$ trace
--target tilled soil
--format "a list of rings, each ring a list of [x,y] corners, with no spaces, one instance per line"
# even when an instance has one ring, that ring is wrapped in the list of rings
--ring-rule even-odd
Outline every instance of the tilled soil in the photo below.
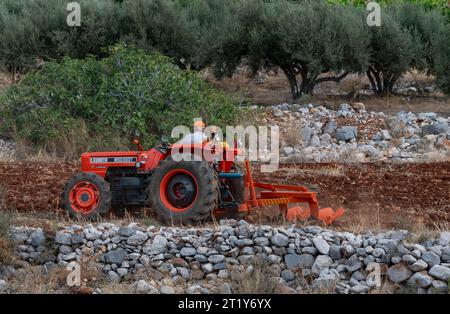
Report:
[[[19,211],[50,211],[59,209],[60,198],[65,182],[78,170],[78,166],[74,163],[60,162],[56,161],[47,163],[39,162],[16,162],[0,163],[0,188],[2,189],[6,203],[7,207]]]
[[[350,164],[299,164],[283,165],[274,173],[260,173],[256,166],[254,178],[264,182],[303,185],[317,192],[320,206],[337,208],[343,206],[346,210],[346,214],[337,225],[350,226],[358,228],[396,228],[409,229],[418,224],[429,226],[447,226],[450,219],[450,161],[448,162],[396,164],[392,163]],[[2,194],[8,208],[23,212],[35,211],[59,212],[59,197],[65,183],[79,168],[75,163],[59,162],[44,163],[40,162],[13,162],[9,163],[0,163],[0,198]],[[264,222],[273,221],[270,209],[266,209],[261,216]]]
[[[362,225],[360,227],[403,228],[408,229],[418,224],[423,224],[429,226],[444,226],[450,221],[450,162],[441,162],[437,163],[415,163],[403,164],[397,163],[345,164],[300,164],[283,166],[274,174],[257,174],[258,179],[270,182],[280,182],[288,184],[302,184],[314,191],[318,192],[318,199],[321,207],[329,206],[336,208],[343,206],[347,212],[341,223]]]

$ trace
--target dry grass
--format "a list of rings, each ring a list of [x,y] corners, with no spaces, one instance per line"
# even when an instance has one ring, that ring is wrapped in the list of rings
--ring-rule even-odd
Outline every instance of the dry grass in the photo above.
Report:
[[[429,75],[424,72],[418,71],[417,69],[413,69],[409,71],[401,78],[401,81],[411,82],[416,83],[422,85],[430,85],[434,83],[435,79],[434,75]]]
[[[13,263],[15,259],[14,256],[14,247],[12,242],[10,238],[10,233],[11,227],[13,223],[13,216],[8,212],[4,212],[6,205],[5,198],[6,190],[0,185],[0,265],[7,265]]]
[[[70,128],[59,129],[58,135],[48,140],[45,146],[35,147],[24,141],[16,138],[16,148],[15,157],[19,160],[46,162],[50,162],[56,160],[61,159],[70,161],[79,159],[80,152],[89,150],[90,144],[95,141],[89,137],[87,126],[82,120],[77,125]]]
[[[232,292],[235,294],[272,294],[276,292],[277,283],[274,279],[274,274],[272,270],[269,266],[267,262],[262,259],[255,259],[255,261],[252,265],[254,270],[248,271],[240,272],[235,269],[230,270],[232,281]]]
[[[12,162],[16,160],[15,155],[15,153],[16,152],[8,150],[6,151],[1,150],[3,151],[0,151],[0,162]]]
[[[349,75],[349,76],[345,78],[339,83],[338,88],[339,91],[346,94],[350,97],[354,98],[357,97],[357,94],[360,90],[365,89],[368,87],[368,83],[366,77],[366,76],[353,75]]]
[[[71,287],[66,283],[69,277],[70,271],[64,267],[56,266],[48,270],[44,267],[40,266],[27,266],[10,278],[10,286],[13,293],[41,294],[56,293],[92,293],[94,289],[102,285],[106,284],[104,275],[99,264],[95,261],[95,257],[83,258],[79,263],[81,280],[81,285]]]
[[[416,222],[411,224],[409,228],[408,228],[412,233],[409,240],[414,243],[423,243],[429,240],[437,238],[441,232],[445,232],[450,230],[450,226],[448,222],[444,221],[434,222],[431,227],[426,225],[421,221]]]
[[[130,294],[130,289],[129,285],[122,283],[109,283],[99,287],[102,291],[102,293],[109,294]]]
[[[6,188],[4,186],[0,185],[0,211],[2,211],[6,209]]]
[[[101,265],[97,262],[96,261],[96,257],[94,256],[86,257],[86,256],[80,260],[80,270],[82,285],[88,285],[86,284],[95,285],[99,282],[103,282],[105,278],[105,276],[101,269]]]
[[[295,178],[301,176],[311,177],[322,176],[341,177],[345,176],[345,166],[341,164],[335,164],[337,165],[323,166],[325,167],[316,168],[300,169],[294,166],[292,167],[280,169],[279,172],[283,172],[283,175],[288,179]]]
[[[18,274],[9,280],[10,288],[13,293],[24,294],[38,294],[61,293],[69,293],[71,289],[66,285],[67,275],[70,273],[64,268],[60,267],[56,267],[47,272],[46,272],[44,268],[40,266],[28,266],[20,271]]]
[[[13,263],[15,259],[13,251],[13,247],[11,243],[8,239],[4,238],[0,238],[0,265],[9,265]]]
[[[301,294],[335,294],[336,292],[336,285],[338,281],[336,281],[336,282],[328,286],[324,285],[319,287],[312,287],[311,285],[303,286],[302,287],[299,292]]]
[[[369,293],[370,294],[390,294],[399,293],[399,286],[391,282],[387,279],[385,279],[381,284],[381,286],[370,290]]]
[[[13,223],[13,219],[12,215],[8,212],[0,212],[0,238],[9,238],[9,235],[10,229]]]
[[[47,139],[45,143],[39,146],[34,145],[14,134],[12,136],[16,146],[15,151],[13,155],[9,154],[0,155],[0,160],[7,161],[21,160],[35,162],[49,162],[65,160],[66,161],[78,161],[81,153],[91,151],[120,150],[128,150],[128,140],[116,132],[110,132],[107,139],[100,136],[90,136],[86,123],[82,120],[78,120],[71,125],[65,128],[58,129],[58,135]]]
[[[299,124],[299,123],[293,121],[286,130],[281,140],[287,145],[291,146],[293,147],[298,145],[303,146],[302,135],[302,130]]]

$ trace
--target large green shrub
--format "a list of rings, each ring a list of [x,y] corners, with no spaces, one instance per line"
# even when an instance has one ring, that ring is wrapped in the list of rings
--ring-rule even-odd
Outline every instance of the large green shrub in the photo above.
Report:
[[[234,122],[237,110],[234,103],[225,95],[212,88],[194,72],[182,70],[172,63],[169,58],[157,53],[148,55],[142,50],[120,46],[111,48],[109,57],[99,60],[91,56],[81,60],[66,58],[61,62],[48,62],[40,71],[28,73],[20,84],[10,87],[0,101],[4,106],[0,115],[4,119],[0,123],[3,132],[16,139],[50,150],[64,150],[59,141],[76,141],[68,144],[84,149],[112,149],[125,147],[129,140],[127,135],[131,129],[138,129],[142,135],[144,145],[153,145],[161,135],[169,135],[173,126],[180,125],[192,126],[194,117],[203,117],[208,124],[223,125]]]

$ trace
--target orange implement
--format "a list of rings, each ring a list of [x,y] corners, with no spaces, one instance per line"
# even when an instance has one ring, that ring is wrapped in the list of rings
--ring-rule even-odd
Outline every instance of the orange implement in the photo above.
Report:
[[[340,208],[335,211],[330,207],[319,209],[319,205],[317,199],[317,193],[309,191],[305,186],[297,186],[270,184],[262,183],[253,181],[249,162],[247,159],[245,162],[246,173],[245,178],[245,199],[244,203],[240,208],[240,212],[248,212],[255,208],[273,205],[278,205],[281,212],[290,220],[303,220],[311,217],[315,219],[320,220],[329,225],[344,214],[344,209]],[[300,206],[295,206],[288,208],[288,204],[300,204],[307,203],[310,208],[304,208]],[[259,190],[257,193],[257,187]]]

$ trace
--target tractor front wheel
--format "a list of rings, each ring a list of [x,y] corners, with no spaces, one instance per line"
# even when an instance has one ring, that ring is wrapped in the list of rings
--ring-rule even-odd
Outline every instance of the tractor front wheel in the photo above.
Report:
[[[91,220],[99,218],[100,215],[105,213],[110,209],[112,196],[109,184],[102,178],[96,174],[88,173],[79,173],[71,178],[65,185],[62,195],[62,203],[63,207],[69,214],[72,218],[79,219],[86,219]]]
[[[188,224],[192,224],[200,222],[210,217],[213,210],[217,207],[218,201],[218,181],[213,169],[206,162],[200,161],[182,161],[178,162],[171,160],[163,160],[153,173],[150,185],[150,192],[151,206],[157,217],[162,223]]]

